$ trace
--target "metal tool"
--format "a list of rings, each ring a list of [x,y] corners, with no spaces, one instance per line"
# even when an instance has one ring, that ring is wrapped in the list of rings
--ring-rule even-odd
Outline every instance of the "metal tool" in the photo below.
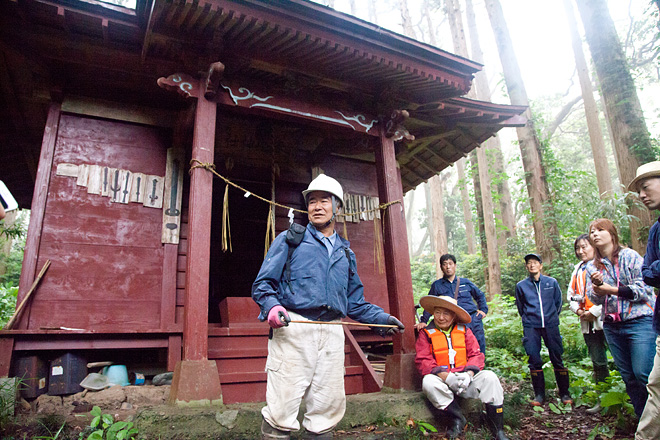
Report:
[[[153,205],[158,198],[158,197],[156,194],[157,184],[158,180],[157,179],[153,179],[153,186],[152,193],[149,197],[150,200],[152,205]]]
[[[112,200],[114,201],[118,201],[117,194],[121,189],[121,185],[119,183],[119,176],[120,170],[116,170],[115,173],[115,182],[114,186],[110,185],[110,190],[112,191],[113,195]]]

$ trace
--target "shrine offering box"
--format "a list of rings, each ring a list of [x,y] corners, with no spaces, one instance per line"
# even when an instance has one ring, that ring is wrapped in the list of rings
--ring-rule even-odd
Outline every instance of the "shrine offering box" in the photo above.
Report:
[[[48,395],[62,395],[73,394],[84,390],[79,384],[87,375],[87,363],[84,358],[74,353],[67,353],[55,359],[50,363]]]
[[[39,357],[35,355],[18,357],[15,362],[13,376],[20,380],[20,384],[19,388],[21,396],[26,399],[33,399],[47,392],[48,390],[48,365]]]

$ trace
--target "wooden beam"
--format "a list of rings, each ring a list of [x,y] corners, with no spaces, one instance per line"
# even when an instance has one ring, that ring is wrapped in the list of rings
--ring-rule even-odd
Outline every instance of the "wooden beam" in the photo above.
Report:
[[[18,303],[24,298],[35,277],[44,217],[51,172],[61,113],[61,103],[52,102],[49,109],[42,144],[31,210],[30,221],[26,240],[23,263],[19,282]],[[29,310],[19,322],[17,328],[26,328],[29,321]]]
[[[411,159],[415,161],[432,173],[436,174],[440,171],[436,170],[435,170],[431,167],[425,162],[421,160],[415,156],[411,156]]]

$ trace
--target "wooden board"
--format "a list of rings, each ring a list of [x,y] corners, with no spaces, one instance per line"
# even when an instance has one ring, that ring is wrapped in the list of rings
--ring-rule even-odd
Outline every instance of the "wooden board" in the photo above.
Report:
[[[161,239],[162,243],[177,244],[179,241],[181,217],[181,206],[183,189],[184,161],[184,151],[181,149],[169,148],[167,152],[167,164],[165,177],[163,201],[164,202],[163,213],[163,222]]]

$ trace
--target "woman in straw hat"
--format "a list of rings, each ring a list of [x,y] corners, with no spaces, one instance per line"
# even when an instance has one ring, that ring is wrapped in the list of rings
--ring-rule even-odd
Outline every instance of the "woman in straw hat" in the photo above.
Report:
[[[450,438],[456,438],[464,430],[466,420],[455,397],[478,398],[486,405],[489,426],[495,440],[507,440],[503,430],[503,389],[495,373],[484,369],[484,354],[480,351],[478,342],[471,330],[464,325],[471,321],[470,315],[458,305],[454,298],[443,296],[425,296],[420,299],[420,305],[433,316],[432,322],[419,332],[416,344],[416,367],[423,378],[422,387],[423,391],[434,407],[444,412],[451,420],[447,433]]]

